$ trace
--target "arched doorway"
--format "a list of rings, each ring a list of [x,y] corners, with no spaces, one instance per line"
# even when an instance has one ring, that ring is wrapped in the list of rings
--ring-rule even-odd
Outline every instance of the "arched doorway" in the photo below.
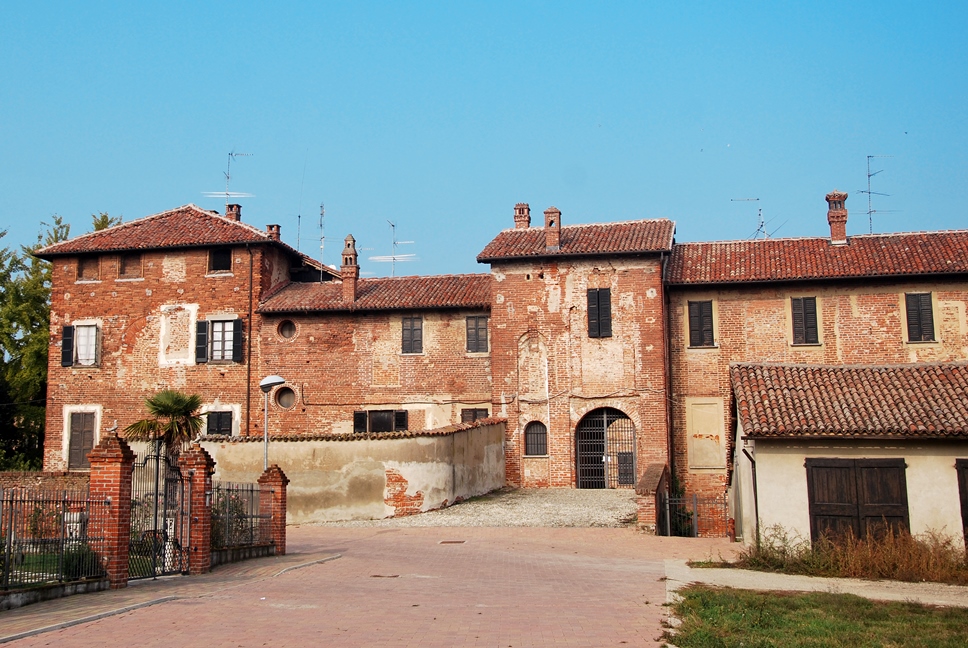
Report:
[[[600,489],[609,488],[634,488],[636,471],[635,464],[635,426],[629,417],[619,410],[612,408],[599,408],[588,413],[578,424],[575,434],[576,462],[576,484],[578,488]]]

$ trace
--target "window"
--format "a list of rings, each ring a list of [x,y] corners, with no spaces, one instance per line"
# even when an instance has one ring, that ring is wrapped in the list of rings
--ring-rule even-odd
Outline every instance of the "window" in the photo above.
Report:
[[[791,298],[793,329],[793,344],[818,344],[819,340],[816,301],[816,297]]]
[[[118,270],[119,278],[138,278],[142,277],[142,255],[139,253],[126,253],[119,256],[119,266]]]
[[[296,395],[293,389],[289,387],[282,387],[277,390],[275,397],[276,404],[280,407],[287,409],[291,408],[295,405],[296,399]]]
[[[291,320],[284,320],[278,325],[277,332],[283,338],[289,340],[295,336],[297,331],[295,323]]]
[[[231,411],[210,411],[207,415],[207,435],[219,435],[232,436],[232,429],[233,417]]]
[[[935,341],[933,318],[931,293],[905,294],[906,300],[906,306],[908,333],[908,341]]]
[[[232,255],[231,248],[225,247],[211,249],[209,256],[209,272],[224,272],[232,270]]]
[[[78,260],[77,279],[79,281],[95,281],[99,279],[99,257],[83,257]]]
[[[404,410],[372,410],[354,412],[354,433],[404,431],[408,430],[408,412]]]
[[[68,463],[68,470],[83,469],[90,469],[88,454],[93,448],[95,417],[95,412],[71,412],[70,417],[70,433]]]
[[[689,347],[711,347],[715,346],[714,339],[712,301],[692,301],[688,302],[689,320]]]
[[[471,316],[466,318],[466,329],[467,351],[471,353],[484,352],[488,351],[488,316]]]
[[[196,363],[215,362],[243,362],[243,354],[242,320],[238,319],[231,320],[213,320],[196,322]]]
[[[76,366],[98,366],[100,359],[100,338],[98,326],[94,324],[82,325],[64,326],[62,333],[62,351],[61,365],[65,367]]]
[[[528,424],[525,429],[525,455],[532,456],[542,456],[547,455],[547,428],[543,423],[535,421]]]
[[[605,288],[603,289],[589,289],[587,293],[588,315],[588,335],[592,338],[597,338],[612,337],[611,324],[610,289]]]
[[[487,418],[489,415],[487,408],[466,408],[461,410],[461,422],[464,423],[472,422],[477,420]]]
[[[419,316],[403,317],[402,322],[402,353],[407,354],[418,354],[423,352],[422,343],[422,318]]]

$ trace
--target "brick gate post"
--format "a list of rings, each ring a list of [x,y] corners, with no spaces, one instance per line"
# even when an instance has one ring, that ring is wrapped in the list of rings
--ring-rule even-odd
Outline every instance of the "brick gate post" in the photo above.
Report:
[[[275,555],[285,555],[286,549],[287,487],[289,483],[289,479],[278,465],[273,464],[257,479],[260,486],[260,515],[271,515],[269,530],[269,540],[275,544]]]
[[[637,522],[639,529],[653,535],[660,535],[662,530],[657,528],[657,514],[660,496],[668,491],[669,471],[665,464],[649,464],[646,469],[636,487],[636,498],[638,513],[638,518]]]
[[[189,574],[193,575],[209,572],[211,568],[211,541],[212,477],[214,473],[215,462],[205,449],[195,442],[189,449],[182,452],[178,460],[183,476],[190,481],[191,498],[189,503],[190,527],[190,536],[188,540],[189,564]]]
[[[105,506],[93,506],[92,522],[101,538],[95,549],[100,555],[112,589],[122,588],[127,585],[129,570],[129,554],[132,482],[132,473],[135,456],[125,440],[112,433],[105,436],[89,454],[90,474],[89,496],[91,500],[105,502]]]

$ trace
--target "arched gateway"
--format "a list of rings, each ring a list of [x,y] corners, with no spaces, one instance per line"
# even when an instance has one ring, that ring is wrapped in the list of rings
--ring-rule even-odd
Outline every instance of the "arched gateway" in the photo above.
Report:
[[[578,488],[634,488],[636,471],[635,462],[635,426],[629,417],[619,410],[612,408],[599,408],[590,412],[582,418],[575,431],[576,465],[576,484]]]

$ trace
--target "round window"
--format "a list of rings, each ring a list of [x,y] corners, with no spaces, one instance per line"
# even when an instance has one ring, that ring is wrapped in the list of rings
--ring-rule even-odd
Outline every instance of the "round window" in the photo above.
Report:
[[[275,400],[278,406],[288,409],[295,405],[296,397],[294,390],[289,387],[282,387],[276,391]]]
[[[296,326],[294,322],[290,320],[284,320],[279,325],[277,330],[280,336],[286,339],[292,339],[296,334]]]

